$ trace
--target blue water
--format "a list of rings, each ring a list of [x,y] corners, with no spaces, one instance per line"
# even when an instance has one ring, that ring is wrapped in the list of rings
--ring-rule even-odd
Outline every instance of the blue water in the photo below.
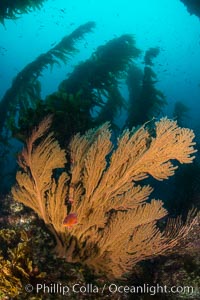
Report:
[[[199,123],[200,99],[200,61],[199,57],[200,49],[200,20],[197,16],[189,14],[186,8],[180,0],[138,0],[106,0],[75,0],[71,1],[59,0],[47,0],[42,9],[23,15],[16,21],[10,20],[5,20],[5,26],[0,25],[0,100],[11,85],[13,78],[29,63],[42,53],[46,52],[66,35],[70,33],[80,25],[90,21],[96,22],[96,27],[93,32],[88,34],[76,45],[80,52],[71,59],[67,65],[56,66],[52,70],[45,70],[41,79],[43,97],[57,90],[58,85],[74,67],[79,62],[87,59],[98,46],[104,44],[111,39],[125,33],[134,34],[137,47],[144,52],[151,47],[160,47],[160,53],[154,61],[154,69],[158,78],[157,88],[165,94],[168,103],[163,113],[172,118],[173,105],[175,101],[181,101],[190,107],[188,126],[198,127]],[[143,55],[137,60],[142,63]],[[126,90],[121,92],[126,96]]]

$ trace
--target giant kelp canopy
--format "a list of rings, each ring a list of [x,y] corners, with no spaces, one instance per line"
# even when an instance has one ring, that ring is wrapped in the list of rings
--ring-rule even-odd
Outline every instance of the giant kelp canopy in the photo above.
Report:
[[[10,89],[8,89],[0,103],[0,113],[1,117],[0,122],[0,133],[2,133],[3,129],[7,126],[6,121],[12,126],[16,119],[16,112],[26,109],[30,107],[35,107],[35,104],[40,97],[40,83],[38,79],[44,69],[55,64],[60,64],[60,62],[66,63],[70,57],[79,50],[75,47],[75,42],[83,37],[86,33],[90,32],[95,25],[94,22],[89,22],[85,24],[80,26],[69,35],[65,36],[60,42],[51,49],[45,53],[41,55],[32,62],[27,65],[22,71],[20,71],[14,80]]]
[[[43,3],[47,0],[1,0],[0,3],[0,23],[4,24],[5,19],[16,19],[22,14],[27,13],[33,10],[42,8]]]
[[[67,142],[74,133],[79,132],[83,132],[93,126],[98,125],[108,120],[112,123],[117,112],[124,104],[123,98],[119,90],[119,83],[122,78],[126,76],[128,68],[133,59],[140,55],[140,50],[136,48],[134,37],[127,34],[111,40],[104,45],[98,47],[89,59],[78,64],[67,78],[61,82],[57,92],[47,96],[43,101],[38,94],[34,101],[19,110],[19,121],[17,127],[12,125],[12,131],[18,138],[24,136],[41,120],[48,114],[54,114],[54,119],[53,126],[60,143]]]
[[[77,87],[83,89],[88,89],[88,81],[93,89],[102,89],[106,90],[108,86],[117,82],[116,76],[119,77],[127,68],[132,59],[138,56],[140,52],[135,45],[135,41],[133,36],[128,34],[124,34],[118,38],[114,38],[104,45],[98,47],[96,51],[92,54],[91,58],[76,67],[70,77],[61,83],[60,88],[62,90],[73,93],[77,91]]]

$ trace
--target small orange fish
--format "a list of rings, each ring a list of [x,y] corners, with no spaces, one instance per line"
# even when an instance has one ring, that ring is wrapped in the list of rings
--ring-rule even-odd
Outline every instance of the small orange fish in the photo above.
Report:
[[[78,220],[77,219],[77,214],[75,213],[71,213],[67,215],[63,221],[63,226],[71,228],[73,225],[77,224]]]

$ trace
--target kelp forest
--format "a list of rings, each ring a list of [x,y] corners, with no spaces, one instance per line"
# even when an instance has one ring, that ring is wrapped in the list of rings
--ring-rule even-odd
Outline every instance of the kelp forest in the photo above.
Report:
[[[154,44],[148,49],[141,49],[138,45],[136,37],[128,32],[114,37],[95,48],[88,58],[74,65],[73,68],[59,84],[57,90],[43,97],[42,92],[42,77],[45,71],[54,72],[54,66],[67,67],[73,59],[84,50],[80,46],[80,42],[95,34],[97,23],[90,19],[64,36],[47,51],[40,54],[19,71],[0,101],[0,278],[0,299],[62,299],[66,297],[73,299],[151,299],[152,293],[136,292],[137,288],[147,283],[151,286],[194,286],[193,293],[186,291],[169,295],[159,291],[154,295],[154,299],[199,299],[200,295],[200,233],[199,229],[200,215],[200,184],[199,137],[193,128],[188,128],[187,121],[190,108],[178,99],[173,106],[173,118],[166,116],[165,110],[168,106],[168,100],[164,92],[158,88],[159,76],[156,72],[156,66],[161,50],[159,46]],[[8,20],[16,23],[24,15],[41,10],[46,1],[0,1],[0,26],[5,27]],[[188,1],[188,11],[192,14],[198,14],[199,5],[192,7],[192,1]],[[111,291],[114,286],[123,287],[123,293],[119,290]],[[123,89],[127,91],[125,96]],[[124,291],[127,286],[128,292]]]

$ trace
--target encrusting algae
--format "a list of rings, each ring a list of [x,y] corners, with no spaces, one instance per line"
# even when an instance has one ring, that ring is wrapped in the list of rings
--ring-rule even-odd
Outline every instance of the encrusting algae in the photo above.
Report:
[[[68,147],[69,167],[68,171],[64,171],[67,161],[65,151],[60,148],[52,133],[46,134],[51,124],[51,117],[47,117],[34,129],[18,159],[18,163],[21,168],[16,177],[17,183],[12,189],[14,199],[32,208],[45,223],[48,228],[55,237],[57,245],[55,250],[59,256],[63,257],[69,262],[79,262],[94,270],[96,274],[104,274],[109,278],[118,278],[130,271],[135,264],[143,260],[167,254],[185,238],[193,227],[198,223],[198,219],[193,212],[189,213],[184,225],[179,218],[168,222],[165,230],[161,232],[155,223],[166,216],[167,212],[161,200],[153,200],[146,202],[153,189],[148,185],[141,186],[137,182],[151,176],[158,180],[163,180],[173,176],[177,168],[174,164],[175,159],[181,163],[192,163],[195,151],[194,134],[192,130],[178,127],[177,123],[166,118],[156,122],[153,136],[151,136],[148,129],[145,125],[136,130],[125,130],[119,138],[116,148],[110,141],[111,133],[108,122],[96,129],[89,130],[85,135],[78,134],[73,137]]]
[[[40,273],[37,268],[34,267],[33,262],[31,255],[30,244],[30,240],[26,232],[26,231],[17,232],[16,230],[6,229],[0,229],[0,242],[1,246],[0,255],[0,299],[12,299],[9,297],[15,297],[24,291],[24,288],[27,283],[30,283],[32,278],[43,278],[45,275],[45,273]]]

